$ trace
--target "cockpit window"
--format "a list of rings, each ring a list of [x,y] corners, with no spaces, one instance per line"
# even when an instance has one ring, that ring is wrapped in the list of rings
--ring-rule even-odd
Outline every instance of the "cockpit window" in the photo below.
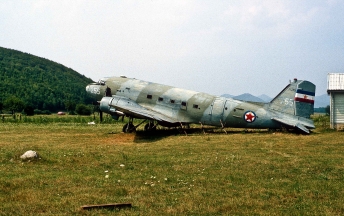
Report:
[[[100,85],[105,85],[105,81],[101,79],[100,79],[97,84]]]

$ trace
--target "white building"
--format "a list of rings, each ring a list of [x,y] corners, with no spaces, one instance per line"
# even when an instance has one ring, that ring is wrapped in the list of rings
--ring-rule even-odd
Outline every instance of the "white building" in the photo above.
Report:
[[[340,130],[344,129],[344,73],[329,73],[328,76],[328,83],[327,92],[330,96],[330,116],[331,128],[335,128],[339,130]]]

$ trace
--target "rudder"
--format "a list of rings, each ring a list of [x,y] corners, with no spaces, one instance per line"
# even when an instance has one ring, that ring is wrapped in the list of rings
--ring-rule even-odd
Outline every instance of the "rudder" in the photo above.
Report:
[[[310,118],[310,115],[314,114],[314,102],[315,92],[316,86],[312,83],[308,81],[303,81],[298,84],[296,91],[294,100],[295,102],[295,115],[303,117]]]
[[[316,88],[314,84],[308,81],[298,80],[294,79],[294,81],[287,86],[270,102],[270,109],[285,113],[302,117],[309,118],[314,112],[314,104],[315,90]]]

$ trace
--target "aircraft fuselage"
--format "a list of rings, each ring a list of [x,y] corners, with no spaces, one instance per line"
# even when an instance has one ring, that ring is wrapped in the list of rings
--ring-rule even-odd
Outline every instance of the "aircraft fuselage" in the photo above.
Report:
[[[106,79],[103,83],[91,84],[86,87],[87,91],[93,95],[97,101],[105,100],[103,99],[107,87],[111,89],[111,93],[108,97],[107,104],[111,97],[116,97],[119,103],[133,103],[138,104],[146,109],[155,111],[173,119],[179,120],[174,124],[192,123],[225,127],[254,128],[280,128],[281,124],[271,119],[275,116],[280,116],[281,114],[273,110],[269,109],[269,104],[246,102],[230,98],[226,98],[189,90],[183,89],[161,84],[153,83],[135,79],[122,77],[112,77]],[[164,126],[172,125],[175,123],[161,121],[160,124]],[[141,118],[134,113],[132,117]],[[126,112],[117,107],[117,111]],[[289,118],[296,118],[292,115],[289,115]]]

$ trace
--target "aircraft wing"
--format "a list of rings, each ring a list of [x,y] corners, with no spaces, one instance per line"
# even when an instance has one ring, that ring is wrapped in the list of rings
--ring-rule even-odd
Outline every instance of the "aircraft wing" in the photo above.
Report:
[[[305,120],[301,120],[289,118],[282,118],[272,117],[271,119],[283,124],[285,124],[285,125],[300,129],[300,130],[305,132],[306,133],[310,133],[309,129],[307,128],[315,128],[314,124]]]
[[[124,97],[117,96],[115,97],[103,97],[101,101],[101,105],[102,109],[106,108],[107,105],[110,112],[112,112],[116,113],[116,111],[119,111],[127,115],[132,116],[136,118],[157,120],[158,121],[162,121],[172,123],[176,123],[180,122],[176,119],[170,117],[163,114],[150,109],[144,107],[140,105],[134,101]]]

